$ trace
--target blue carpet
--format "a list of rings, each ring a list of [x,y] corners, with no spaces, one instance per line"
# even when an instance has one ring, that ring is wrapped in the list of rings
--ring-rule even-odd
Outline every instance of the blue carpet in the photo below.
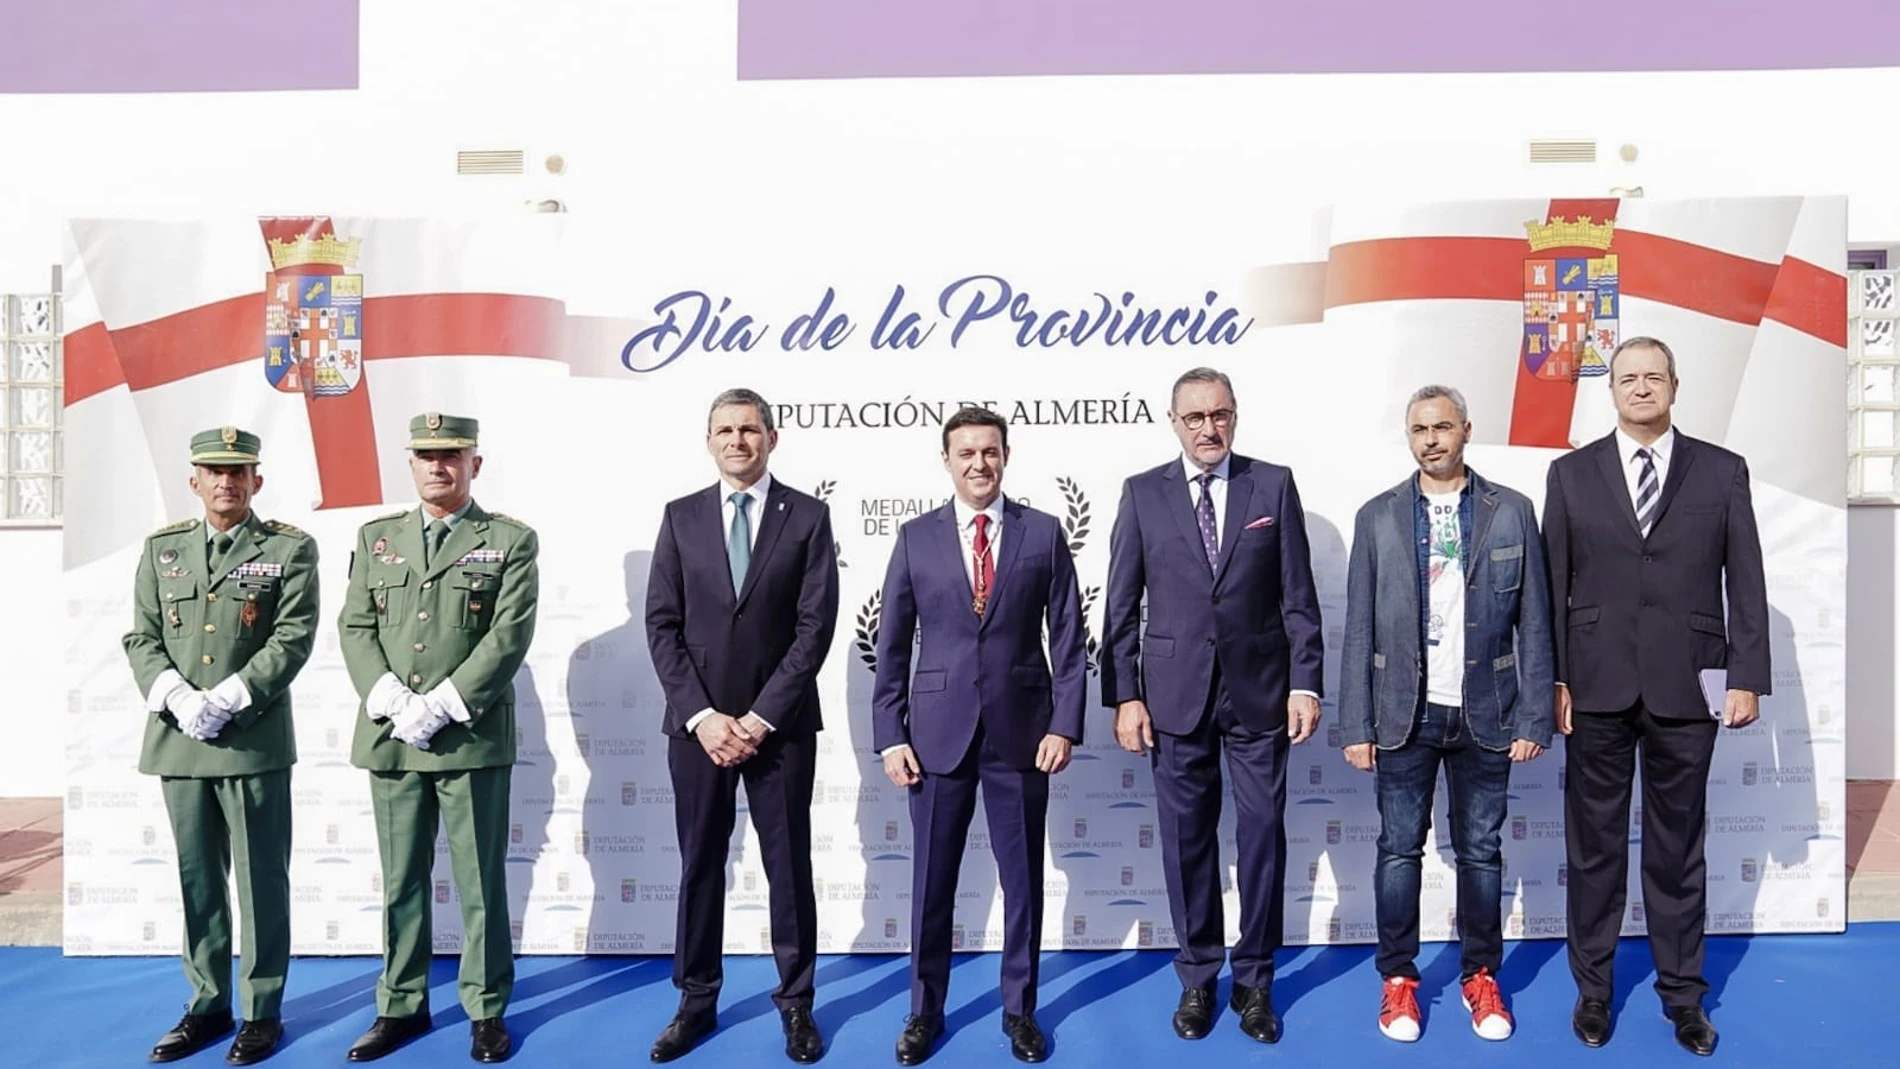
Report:
[[[1421,957],[1426,1035],[1415,1045],[1394,1044],[1376,1031],[1378,988],[1368,947],[1306,948],[1282,952],[1274,996],[1287,1028],[1281,1044],[1266,1048],[1243,1037],[1224,1007],[1212,1037],[1194,1044],[1175,1039],[1167,1022],[1179,991],[1166,952],[1056,953],[1043,957],[1040,1019],[1052,1038],[1051,1065],[1170,1065],[1186,1057],[1228,1064],[1359,1066],[1392,1059],[1416,1067],[1538,1067],[1646,1065],[1893,1067],[1892,1009],[1883,980],[1900,956],[1900,924],[1857,924],[1844,936],[1722,937],[1708,941],[1709,1010],[1723,1038],[1714,1058],[1698,1060],[1676,1047],[1649,983],[1653,980],[1646,944],[1626,939],[1618,952],[1618,1030],[1607,1048],[1592,1052],[1573,1039],[1567,1021],[1575,997],[1560,940],[1510,943],[1501,979],[1519,1024],[1515,1039],[1493,1044],[1475,1037],[1458,1002],[1456,945],[1428,943]],[[134,1066],[180,1014],[185,984],[176,959],[64,959],[55,949],[0,948],[0,1004],[12,1029],[0,1066]],[[512,1065],[580,1067],[648,1065],[647,1048],[676,1005],[667,957],[521,958],[509,1021],[518,1046]],[[831,1044],[824,1066],[894,1065],[893,1045],[908,1006],[906,959],[896,956],[843,956],[820,960],[816,1017]],[[282,1068],[344,1065],[344,1050],[373,1020],[376,960],[306,958],[293,961],[285,1007],[286,1043],[267,1064]],[[721,1030],[678,1065],[785,1065],[776,1014],[765,994],[774,981],[769,957],[729,958]],[[949,1033],[928,1065],[942,1068],[1012,1065],[1001,1029],[995,955],[958,955],[952,976]],[[380,1063],[392,1067],[469,1066],[467,1022],[455,999],[453,958],[437,958],[432,976],[436,1031]],[[177,1065],[222,1066],[225,1042]]]

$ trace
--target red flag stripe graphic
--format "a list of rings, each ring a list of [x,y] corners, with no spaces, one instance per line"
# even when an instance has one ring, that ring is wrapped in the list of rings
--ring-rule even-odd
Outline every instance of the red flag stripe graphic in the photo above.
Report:
[[[65,338],[65,403],[69,406],[123,383],[139,391],[248,361],[259,361],[262,376],[263,298],[261,293],[219,302],[113,332],[96,322]],[[565,318],[561,301],[549,298],[502,294],[468,293],[366,298],[365,303],[365,360],[378,360],[441,355],[557,359],[559,334]],[[228,306],[242,306],[236,314]]]
[[[248,360],[262,360],[263,306],[262,293],[224,300],[157,319],[108,332],[126,384],[135,392]],[[73,397],[69,386],[68,404],[80,398]],[[68,352],[69,373],[74,361]]]
[[[1509,238],[1381,238],[1333,247],[1327,269],[1326,308],[1398,300],[1441,299],[1519,301],[1523,300],[1523,261],[1531,257],[1528,242]],[[1670,304],[1727,320],[1754,325],[1761,321],[1777,276],[1784,265],[1765,263],[1673,239],[1627,231],[1616,234],[1608,251],[1618,255],[1622,295]],[[1813,329],[1813,315],[1803,315],[1788,324],[1825,338],[1828,333]],[[1602,251],[1557,249],[1540,251],[1539,256],[1603,255]],[[1833,275],[1844,297],[1845,277]],[[1844,318],[1844,303],[1837,306]]]
[[[66,335],[64,341],[64,402],[67,406],[125,383],[126,379],[112,340],[103,323],[96,322]]]
[[[563,302],[551,298],[490,294],[426,294],[366,299],[364,346],[366,360],[437,355],[498,355],[526,358],[559,359],[565,314]]]
[[[1845,276],[1795,257],[1784,258],[1762,318],[1775,321],[1842,348],[1847,345],[1847,280]]]
[[[1624,231],[1616,234],[1609,251],[1618,254],[1622,293],[1750,325],[1769,318],[1836,345],[1845,345],[1845,276],[1790,256],[1777,265],[1647,233]],[[1513,239],[1435,237],[1378,239],[1343,244],[1332,249],[1326,270],[1325,308],[1395,300],[1454,299],[1521,301],[1523,260],[1529,257],[1528,243]],[[1791,274],[1788,297],[1770,301],[1784,274]],[[1320,308],[1305,319],[1288,321],[1319,321]]]

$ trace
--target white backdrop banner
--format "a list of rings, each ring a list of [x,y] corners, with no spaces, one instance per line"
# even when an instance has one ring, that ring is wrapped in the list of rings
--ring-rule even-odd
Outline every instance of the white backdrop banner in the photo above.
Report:
[[[990,405],[1011,421],[1007,493],[1062,518],[1083,580],[1092,661],[1120,480],[1177,454],[1166,416],[1169,384],[1190,366],[1216,366],[1235,380],[1239,451],[1292,465],[1304,497],[1328,640],[1326,730],[1290,755],[1286,934],[1290,944],[1373,942],[1372,874],[1378,822],[1369,780],[1341,758],[1333,703],[1352,514],[1412,469],[1400,427],[1404,398],[1426,381],[1459,386],[1472,403],[1473,467],[1541,503],[1549,459],[1612,426],[1602,360],[1620,336],[1661,335],[1681,360],[1680,426],[1750,459],[1773,617],[1774,689],[1756,726],[1722,733],[1711,777],[1708,853],[1712,932],[1842,931],[1844,910],[1845,202],[1831,198],[1675,201],[1502,201],[1315,211],[1281,246],[1311,246],[1292,262],[1073,262],[1051,234],[977,264],[811,252],[808,258],[630,256],[624,234],[547,216],[475,222],[341,218],[71,223],[66,275],[68,681],[66,952],[73,954],[175,953],[182,923],[173,854],[157,783],[134,770],[143,714],[122,651],[138,545],[158,525],[199,514],[186,486],[189,434],[234,423],[263,436],[261,514],[305,528],[320,540],[323,617],[314,655],[295,685],[293,937],[298,954],[378,953],[382,890],[366,776],[346,760],[356,699],[335,637],[355,527],[416,500],[402,453],[409,416],[428,409],[478,416],[486,458],[476,497],[537,527],[543,548],[539,628],[521,675],[509,850],[510,912],[521,953],[671,952],[679,865],[657,685],[642,624],[648,565],[663,503],[716,478],[703,444],[708,401],[730,385],[760,390],[782,429],[773,474],[828,501],[840,544],[844,609],[820,685],[826,714],[814,802],[821,951],[907,951],[913,842],[904,800],[870,754],[870,706],[881,579],[898,525],[948,499],[938,427],[961,402]],[[1172,947],[1150,768],[1116,746],[1091,673],[1087,740],[1051,789],[1046,947]],[[1560,744],[1514,773],[1505,845],[1508,937],[1562,936],[1565,907]],[[356,335],[291,368],[271,363],[267,274],[294,252],[355,280]],[[726,949],[767,953],[767,887],[742,801],[730,859]],[[1001,947],[1001,901],[980,815],[963,869],[955,941],[963,950]],[[1454,884],[1442,796],[1424,878],[1423,937],[1453,937]],[[440,843],[434,918],[438,950],[459,948],[459,909]],[[1222,820],[1229,936],[1237,934],[1231,805]],[[1626,932],[1644,930],[1634,863]]]

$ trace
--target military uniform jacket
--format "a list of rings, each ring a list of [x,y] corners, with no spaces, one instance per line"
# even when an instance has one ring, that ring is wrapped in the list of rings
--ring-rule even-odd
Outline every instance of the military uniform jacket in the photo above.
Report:
[[[211,573],[204,520],[197,519],[164,527],[146,538],[136,573],[134,626],[122,641],[142,697],[166,670],[175,669],[190,685],[206,691],[236,673],[253,699],[215,738],[201,743],[182,733],[169,710],[148,715],[138,768],[143,773],[165,776],[216,777],[253,774],[288,768],[296,759],[290,685],[310,656],[319,611],[318,552],[314,538],[287,524],[260,521],[254,514],[234,531],[238,536],[217,573]]]
[[[392,672],[411,690],[421,695],[450,679],[471,717],[467,724],[452,721],[435,733],[426,751],[392,738],[392,720],[370,721],[360,701],[354,732],[352,764],[373,771],[443,771],[512,766],[516,753],[513,678],[525,658],[533,636],[538,602],[538,536],[526,524],[472,505],[425,568],[424,518],[420,508],[372,520],[361,528],[351,562],[348,590],[339,623],[343,656],[359,699],[365,698],[385,672]]]

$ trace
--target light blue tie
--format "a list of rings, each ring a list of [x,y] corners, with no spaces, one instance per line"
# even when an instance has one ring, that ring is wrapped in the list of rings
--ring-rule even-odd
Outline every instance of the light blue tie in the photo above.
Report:
[[[734,507],[734,516],[728,539],[728,555],[735,597],[742,588],[748,570],[751,550],[750,543],[750,524],[747,507],[751,496],[744,492],[733,492],[728,499]]]

